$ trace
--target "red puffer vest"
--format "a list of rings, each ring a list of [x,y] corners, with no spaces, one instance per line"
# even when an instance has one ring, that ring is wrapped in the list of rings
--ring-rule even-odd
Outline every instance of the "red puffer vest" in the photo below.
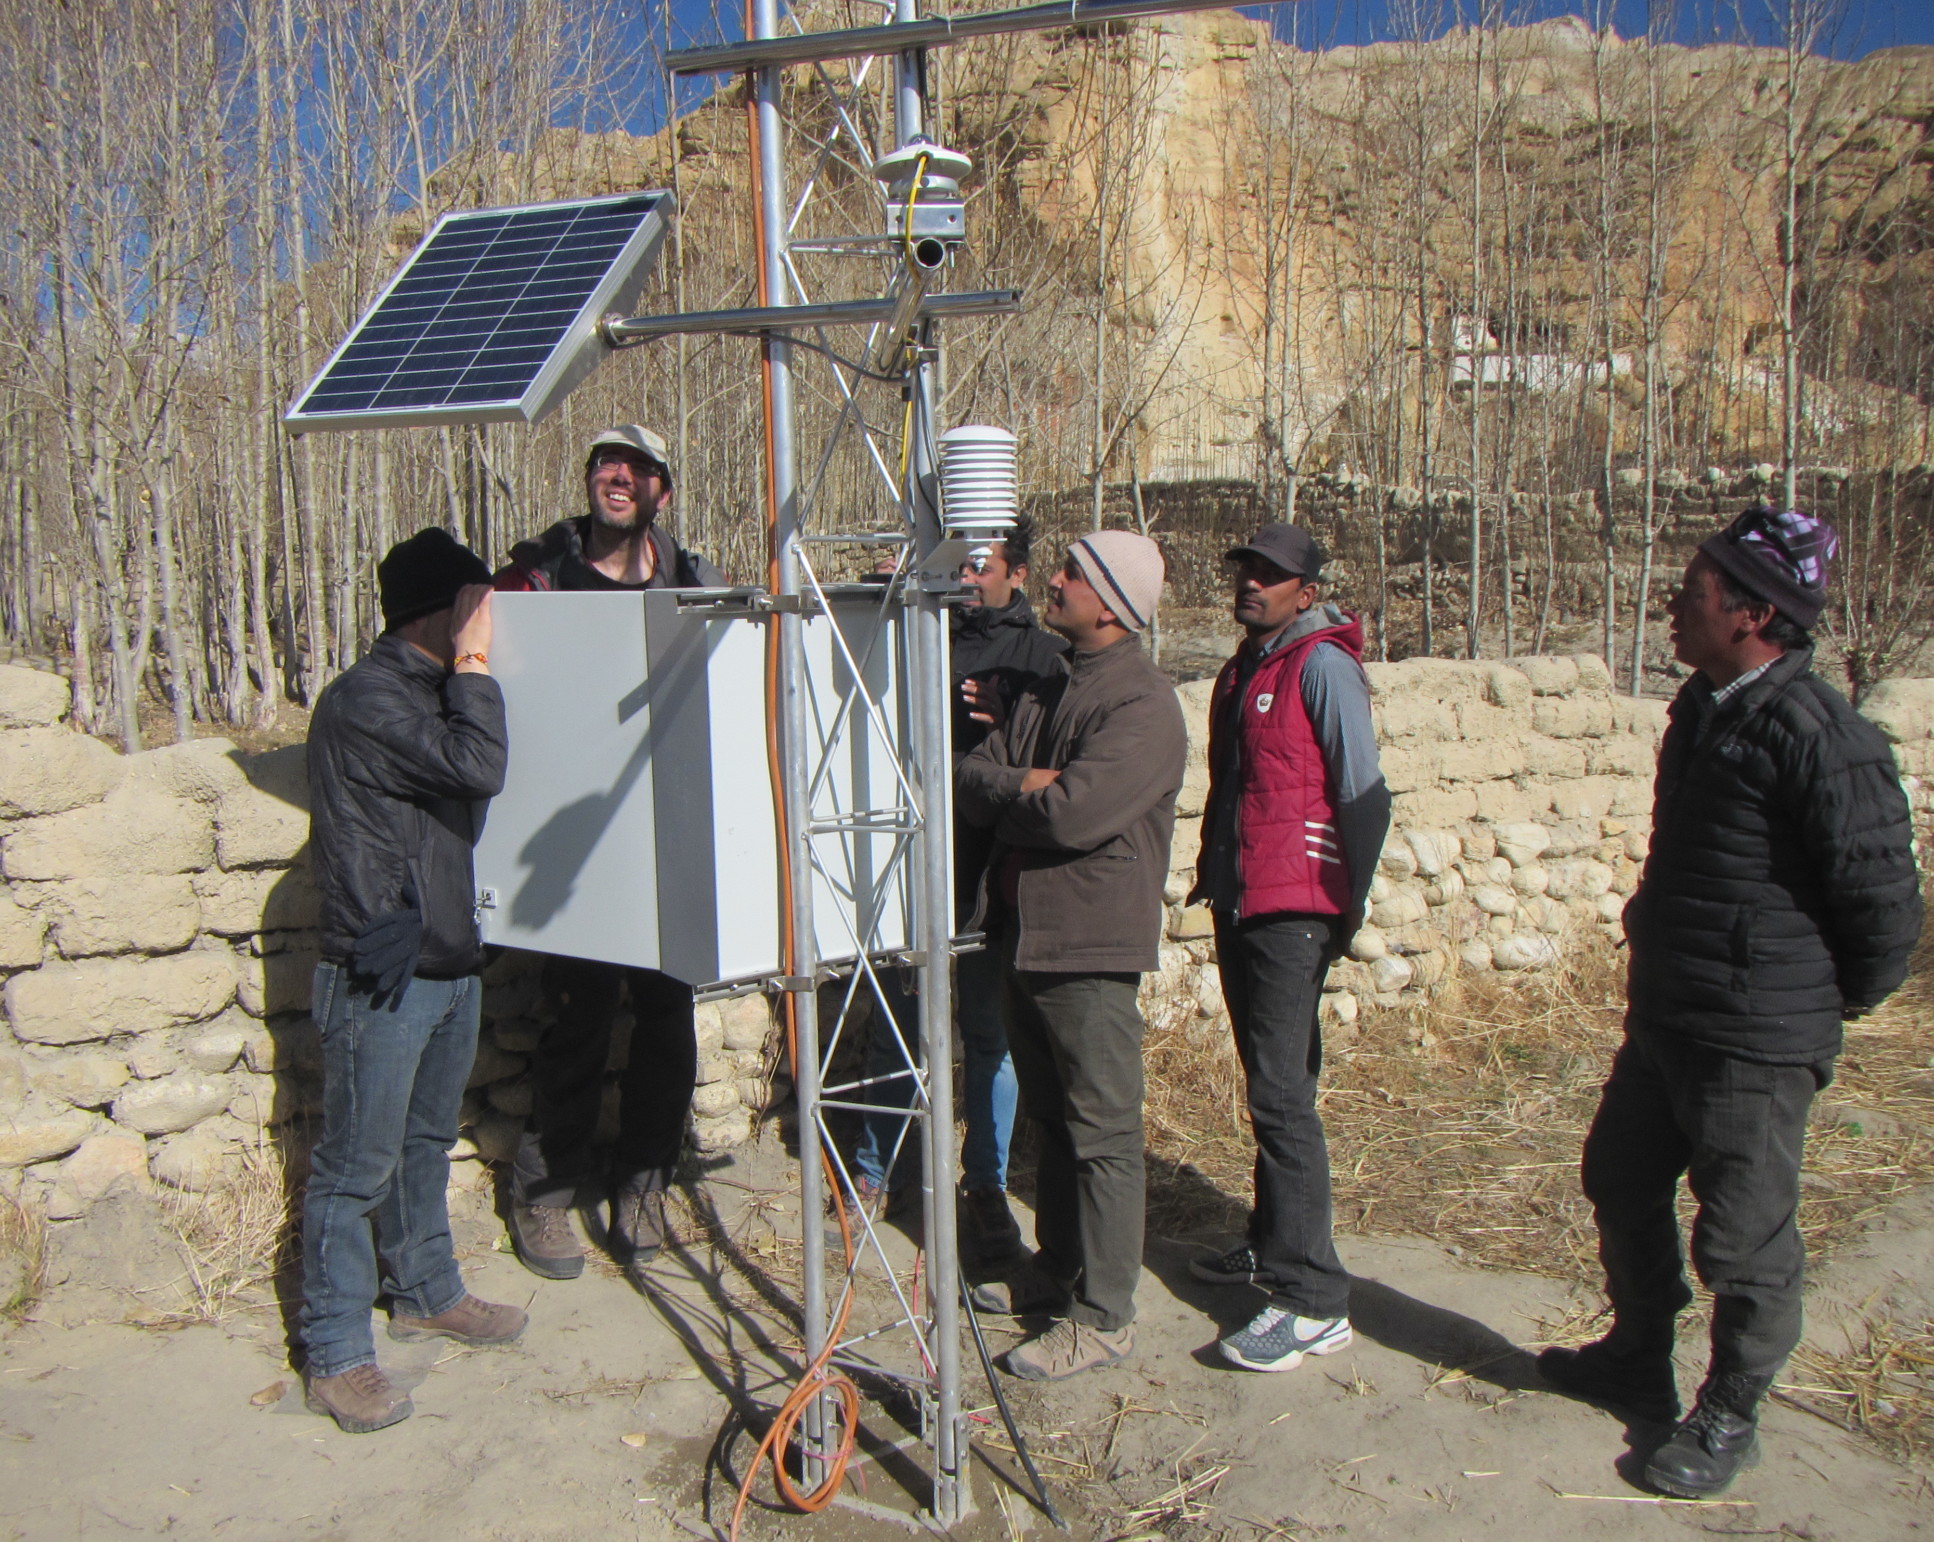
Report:
[[[1309,652],[1320,643],[1333,643],[1360,660],[1364,635],[1359,621],[1353,616],[1343,625],[1319,629],[1286,645],[1256,668],[1240,707],[1239,915],[1244,917],[1276,913],[1341,914],[1348,908],[1352,887],[1335,825],[1335,793],[1301,693],[1301,675]],[[1211,703],[1210,765],[1217,765],[1229,696],[1235,687],[1236,659],[1230,659],[1218,677]]]

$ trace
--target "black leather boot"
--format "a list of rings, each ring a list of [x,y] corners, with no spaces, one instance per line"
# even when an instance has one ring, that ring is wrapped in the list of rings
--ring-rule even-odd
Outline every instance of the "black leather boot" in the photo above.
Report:
[[[1681,1406],[1672,1359],[1673,1333],[1670,1323],[1637,1331],[1617,1323],[1605,1337],[1577,1348],[1551,1347],[1540,1352],[1537,1363],[1541,1377],[1556,1390],[1606,1409],[1631,1422],[1670,1425],[1678,1422]]]
[[[1735,1373],[1711,1373],[1702,1387],[1693,1410],[1668,1441],[1649,1458],[1644,1471],[1645,1482],[1663,1494],[1690,1499],[1704,1499],[1725,1491],[1740,1470],[1756,1465],[1759,1458],[1756,1409],[1774,1377]]]

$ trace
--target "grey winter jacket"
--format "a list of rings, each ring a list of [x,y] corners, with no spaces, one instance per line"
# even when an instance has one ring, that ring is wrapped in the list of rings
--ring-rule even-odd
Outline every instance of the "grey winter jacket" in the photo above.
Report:
[[[1900,984],[1920,929],[1922,907],[1907,803],[1888,744],[1838,693],[1811,671],[1811,649],[1793,650],[1735,697],[1714,708],[1704,676],[1695,676],[1676,697],[1661,747],[1650,850],[1640,885],[1624,915],[1630,947],[1629,997],[1634,1031],[1680,1035],[1751,1061],[1814,1064],[1838,1053],[1843,1013],[1870,1009]]]

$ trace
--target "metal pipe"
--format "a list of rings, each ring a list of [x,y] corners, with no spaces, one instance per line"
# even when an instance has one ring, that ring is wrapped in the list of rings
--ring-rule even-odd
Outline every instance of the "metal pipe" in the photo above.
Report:
[[[775,38],[673,50],[665,57],[672,73],[680,75],[728,73],[759,67],[780,66],[893,53],[912,48],[939,47],[973,37],[1062,29],[1136,17],[1228,8],[1228,0],[1064,0],[1002,11],[960,16],[943,16],[858,28],[836,29]]]
[[[814,927],[804,635],[805,615],[795,606],[778,613],[781,758],[789,876],[788,909],[793,946],[789,966],[797,1057],[795,1091],[799,1107],[802,1234],[802,1304],[805,1357],[812,1364],[825,1349],[829,1327],[825,1287],[822,1169],[819,1159],[820,1051],[817,1008],[819,960]],[[803,592],[798,547],[798,489],[795,404],[789,340],[769,330],[764,339],[774,548],[780,595],[797,596]],[[779,68],[760,68],[753,81],[758,211],[761,242],[760,296],[768,313],[786,311],[791,292],[785,262],[784,129]],[[823,1482],[829,1445],[828,1402],[821,1397],[805,1412],[802,1462],[809,1487]],[[751,0],[752,30],[757,37],[772,39],[779,34],[778,0]]]
[[[607,320],[599,328],[607,342],[616,348],[680,334],[708,333],[761,334],[833,324],[875,325],[891,319],[897,301],[891,296],[801,305],[776,305]],[[1022,307],[1023,293],[1017,290],[990,291],[923,295],[916,313],[916,319],[935,319],[1018,313]]]

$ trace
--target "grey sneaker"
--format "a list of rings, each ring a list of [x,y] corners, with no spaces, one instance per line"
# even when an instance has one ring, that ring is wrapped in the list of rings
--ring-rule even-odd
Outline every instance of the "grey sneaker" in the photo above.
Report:
[[[1211,1284],[1230,1285],[1245,1285],[1257,1282],[1259,1261],[1252,1245],[1245,1243],[1213,1259],[1192,1259],[1189,1263],[1189,1271],[1194,1278]]]
[[[410,1418],[414,1406],[408,1395],[395,1387],[377,1365],[367,1364],[333,1376],[309,1377],[306,1388],[306,1402],[310,1410],[333,1417],[341,1429],[348,1433],[370,1433]]]
[[[1318,1319],[1305,1318],[1272,1306],[1264,1309],[1244,1329],[1219,1342],[1223,1357],[1238,1366],[1259,1371],[1288,1371],[1298,1367],[1307,1355],[1328,1355],[1348,1347],[1353,1341],[1353,1332],[1348,1318]]]
[[[584,1271],[584,1247],[572,1226],[568,1210],[563,1207],[543,1205],[528,1206],[512,1205],[509,1232],[516,1255],[526,1268],[543,1278],[558,1280],[578,1278]]]
[[[1056,1321],[1048,1330],[1007,1352],[1004,1367],[1018,1378],[1034,1381],[1061,1380],[1091,1369],[1119,1362],[1133,1351],[1134,1331],[1132,1324],[1113,1331],[1099,1329],[1065,1318]]]

